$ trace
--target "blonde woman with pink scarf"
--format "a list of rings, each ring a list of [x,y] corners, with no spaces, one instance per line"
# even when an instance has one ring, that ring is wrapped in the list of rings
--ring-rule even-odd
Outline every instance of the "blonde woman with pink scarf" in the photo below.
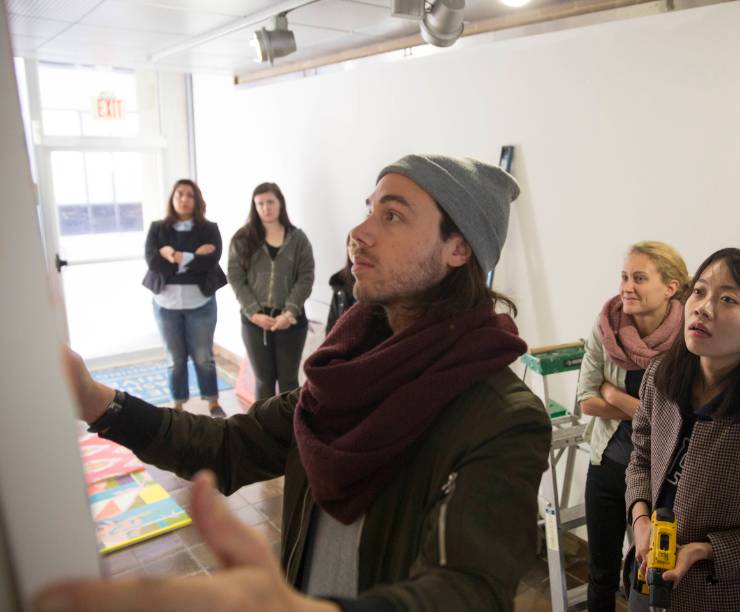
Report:
[[[645,241],[630,246],[624,261],[618,294],[605,303],[587,340],[579,380],[577,398],[583,413],[593,417],[587,431],[591,447],[591,461],[586,482],[586,511],[589,553],[588,611],[593,612],[613,612],[615,608],[615,595],[618,588],[624,536],[626,527],[625,474],[632,450],[632,418],[639,405],[639,390],[643,374],[651,359],[667,350],[681,331],[683,316],[683,303],[688,293],[690,280],[685,262],[671,246],[657,241]]]

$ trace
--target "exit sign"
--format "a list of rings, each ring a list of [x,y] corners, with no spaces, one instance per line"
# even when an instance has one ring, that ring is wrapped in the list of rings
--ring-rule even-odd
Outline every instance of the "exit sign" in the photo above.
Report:
[[[101,119],[121,119],[123,116],[123,101],[110,94],[103,93],[94,100],[95,117]]]

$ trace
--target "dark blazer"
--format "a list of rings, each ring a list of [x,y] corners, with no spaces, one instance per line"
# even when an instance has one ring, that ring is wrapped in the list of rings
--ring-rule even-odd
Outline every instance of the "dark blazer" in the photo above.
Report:
[[[227,284],[226,276],[219,264],[222,251],[222,244],[221,237],[217,224],[208,220],[201,224],[194,224],[193,229],[195,240],[193,251],[203,244],[213,244],[217,249],[209,255],[195,255],[193,260],[189,264],[187,273],[198,286],[205,296],[212,296],[217,289]],[[176,230],[161,220],[152,223],[147,236],[145,248],[145,254],[148,270],[141,283],[155,294],[160,293],[166,284],[170,283],[174,279],[178,269],[178,264],[170,262],[160,255],[159,249],[167,245],[174,246],[178,239]]]
[[[677,520],[677,541],[679,545],[697,541],[712,543],[714,560],[697,562],[673,590],[671,612],[737,612],[740,608],[740,422],[725,418],[717,418],[710,421],[697,421],[691,436],[675,498],[674,509]],[[633,440],[634,448],[626,474],[628,516],[635,501],[642,500],[654,507],[679,442],[682,422],[679,406],[665,397],[655,388],[653,380],[658,360],[654,360],[645,372],[640,393],[640,406],[633,420]]]
[[[345,277],[343,269],[333,274],[329,281],[333,293],[331,302],[325,331],[327,335],[341,315],[352,306],[356,301],[353,295],[353,287],[354,283],[348,284]]]

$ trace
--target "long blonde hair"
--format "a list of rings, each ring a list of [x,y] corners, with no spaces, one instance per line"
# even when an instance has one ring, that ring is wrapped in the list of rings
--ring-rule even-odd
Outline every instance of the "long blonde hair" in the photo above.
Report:
[[[648,257],[653,263],[660,274],[664,285],[674,280],[680,284],[673,297],[685,303],[691,288],[691,281],[686,264],[681,256],[674,248],[667,244],[659,241],[643,241],[634,244],[628,249],[628,254],[639,253]]]

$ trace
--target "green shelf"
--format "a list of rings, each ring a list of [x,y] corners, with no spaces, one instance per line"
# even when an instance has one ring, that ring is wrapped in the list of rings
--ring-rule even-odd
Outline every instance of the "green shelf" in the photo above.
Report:
[[[547,375],[575,370],[579,370],[585,350],[579,347],[556,350],[551,352],[534,355],[526,353],[520,358],[523,364],[533,371],[543,376]]]

